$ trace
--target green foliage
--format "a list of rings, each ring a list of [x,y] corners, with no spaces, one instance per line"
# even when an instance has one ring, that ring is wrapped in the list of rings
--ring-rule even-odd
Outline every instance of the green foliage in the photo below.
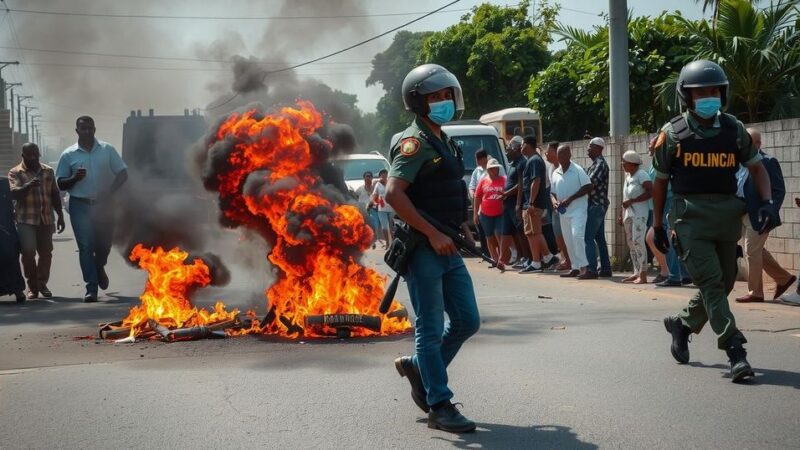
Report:
[[[462,86],[465,100],[465,117],[477,118],[484,113],[508,107],[526,104],[527,77],[545,68],[550,63],[550,54],[546,46],[550,42],[549,31],[557,15],[558,6],[551,6],[546,2],[540,2],[532,22],[528,16],[530,1],[524,0],[515,6],[505,7],[485,3],[474,8],[457,23],[442,31],[433,33],[425,40],[417,63],[436,63],[445,67],[457,76]]]
[[[567,49],[556,55],[555,60],[545,71],[533,76],[529,84],[528,95],[532,107],[538,110],[542,116],[545,135],[551,138],[564,140],[581,138],[587,130],[593,135],[605,135],[609,127],[609,69],[608,26],[598,27],[588,31],[558,24],[553,32],[567,42]],[[653,130],[669,117],[669,111],[657,101],[658,85],[684,62],[683,49],[687,42],[674,15],[663,14],[655,18],[641,17],[628,20],[629,42],[629,64],[631,123],[632,132]]]
[[[414,116],[405,110],[402,99],[401,90],[402,82],[406,74],[417,65],[417,60],[424,39],[432,33],[428,32],[418,32],[400,31],[395,35],[391,45],[383,52],[376,54],[372,61],[372,70],[366,81],[367,86],[380,84],[386,93],[378,102],[376,117],[371,120],[376,129],[379,142],[377,149],[385,151],[390,139],[393,134],[406,128]]]
[[[694,22],[678,18],[692,44],[686,50],[686,56],[692,59],[710,59],[721,65],[729,78],[729,111],[745,122],[754,122],[800,116],[800,39],[800,16],[798,0],[778,0],[763,9],[754,8],[752,2],[743,0],[721,0],[718,5],[716,27],[706,21]],[[662,103],[669,104],[668,92],[675,89],[675,77],[665,82],[662,91]]]

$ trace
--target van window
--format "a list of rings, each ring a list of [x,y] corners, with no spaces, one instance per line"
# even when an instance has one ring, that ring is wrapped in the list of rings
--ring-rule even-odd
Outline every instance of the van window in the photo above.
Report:
[[[465,175],[470,175],[477,165],[475,159],[475,154],[478,149],[483,148],[486,150],[490,157],[494,158],[501,162],[505,167],[505,159],[501,152],[497,137],[493,135],[475,135],[471,136],[451,136],[461,148],[463,154],[463,158],[465,169]]]

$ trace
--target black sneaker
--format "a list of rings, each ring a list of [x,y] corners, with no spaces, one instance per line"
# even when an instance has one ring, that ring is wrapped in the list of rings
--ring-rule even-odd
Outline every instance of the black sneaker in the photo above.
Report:
[[[672,334],[671,352],[676,361],[682,364],[685,364],[689,362],[690,356],[688,344],[691,334],[691,329],[683,324],[681,320],[676,316],[671,316],[664,318],[663,322],[668,333]]]
[[[455,405],[448,401],[447,404],[436,410],[429,413],[428,420],[428,427],[431,428],[453,433],[465,433],[475,431],[476,424],[462,415],[458,410]]]
[[[542,262],[542,269],[546,269],[554,266],[558,264],[560,261],[559,257],[555,255],[553,255],[549,260]]]
[[[667,279],[663,281],[655,284],[658,287],[678,287],[682,286],[682,285],[681,281],[677,280]]]
[[[599,270],[598,276],[601,278],[611,278],[613,275],[611,270],[607,271],[601,270],[600,272]]]
[[[408,356],[404,356],[395,359],[395,367],[401,377],[407,377],[411,386],[411,393],[412,399],[416,405],[426,413],[430,411],[430,408],[426,401],[426,391],[422,382],[421,377],[416,367],[414,366],[412,358]]]
[[[84,303],[93,303],[98,301],[97,293],[89,292],[87,292],[84,297]]]
[[[520,258],[517,262],[512,265],[513,270],[514,269],[524,269],[529,263],[529,261],[525,258]]]
[[[98,285],[101,289],[105,290],[108,289],[109,285],[109,279],[103,267],[101,267],[97,269],[98,281]]]
[[[692,279],[687,277],[682,279],[681,282],[682,285],[689,285],[693,284],[693,280]]]
[[[540,267],[535,267],[531,264],[528,265],[528,266],[518,272],[518,273],[523,274],[527,274],[531,273],[542,272],[542,268]]]
[[[726,350],[729,360],[731,366],[730,371],[731,381],[735,382],[746,381],[744,380],[755,376],[754,372],[746,359],[746,351],[743,347],[741,341],[737,338],[732,338],[729,342],[729,346]]]

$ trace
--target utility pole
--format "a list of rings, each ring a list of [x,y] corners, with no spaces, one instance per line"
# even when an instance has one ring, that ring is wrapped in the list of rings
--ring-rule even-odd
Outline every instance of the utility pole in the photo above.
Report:
[[[31,141],[38,144],[38,138],[36,138],[36,134],[35,119],[41,117],[41,115],[37,114],[35,115],[31,115],[31,130],[33,131]]]
[[[627,4],[627,0],[609,0],[609,53],[610,81],[609,85],[610,95],[610,136],[622,136],[630,133],[630,95],[628,57]]]
[[[25,114],[26,136],[27,134],[29,140],[31,139],[29,121],[29,111],[33,110],[37,110],[38,108],[36,107],[24,105],[25,110]]]
[[[6,103],[5,92],[6,88],[5,87],[5,82],[2,76],[2,69],[10,65],[19,65],[19,61],[0,61],[0,102],[5,108]]]
[[[10,96],[9,103],[11,128],[13,134],[14,122],[14,93],[13,88],[16,86],[22,86],[22,82],[18,83],[5,83],[6,89],[10,89]],[[2,105],[5,107],[5,104]]]
[[[22,125],[21,102],[27,99],[33,98],[33,96],[19,96],[18,94],[17,99],[17,111],[18,129],[18,133],[22,135]]]

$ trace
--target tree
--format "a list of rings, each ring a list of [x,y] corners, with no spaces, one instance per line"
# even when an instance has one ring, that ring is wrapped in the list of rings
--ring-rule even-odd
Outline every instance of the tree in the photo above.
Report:
[[[418,56],[425,38],[431,34],[430,32],[418,32],[400,31],[395,36],[390,46],[384,51],[375,55],[372,61],[372,70],[366,81],[367,86],[380,84],[386,93],[378,102],[376,116],[369,121],[377,127],[377,134],[379,141],[379,148],[388,151],[389,140],[393,134],[406,128],[414,116],[404,109],[401,91],[402,82],[406,74],[417,65]]]
[[[677,18],[685,29],[691,43],[684,55],[686,59],[710,59],[720,64],[727,74],[730,84],[728,110],[746,122],[755,122],[800,116],[800,13],[798,0],[778,0],[760,11],[748,0],[723,0],[719,3],[716,27],[706,21],[692,22],[681,17]],[[675,106],[674,92],[677,73],[662,84],[661,100],[665,105]]]
[[[563,140],[581,138],[587,129],[594,135],[605,135],[609,127],[609,75],[608,26],[597,26],[588,31],[558,24],[553,31],[567,42],[567,48],[555,56],[555,61],[544,71],[531,77],[527,95],[531,105],[542,114],[545,136]],[[669,117],[669,111],[658,99],[658,88],[661,82],[684,63],[683,47],[689,43],[683,35],[675,16],[664,13],[656,18],[642,17],[628,19],[629,47],[631,125],[633,132],[654,130]]]
[[[445,67],[457,76],[463,88],[466,109],[465,117],[477,118],[484,113],[503,108],[526,104],[526,89],[529,75],[546,68],[552,58],[546,46],[550,42],[549,29],[553,25],[559,6],[551,6],[545,1],[539,2],[535,21],[531,21],[527,14],[531,3],[525,0],[515,6],[507,7],[488,4],[481,4],[462,17],[459,22],[442,31],[433,33],[425,40],[418,59],[419,63],[436,63]]]

